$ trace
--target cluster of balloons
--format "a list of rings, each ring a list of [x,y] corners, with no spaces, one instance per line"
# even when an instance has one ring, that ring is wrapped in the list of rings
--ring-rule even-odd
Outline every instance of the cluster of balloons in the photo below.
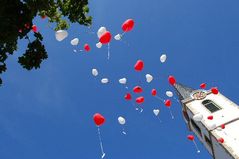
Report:
[[[145,91],[141,85],[136,85],[132,88],[132,92],[136,97],[133,103],[133,95],[129,92],[129,88],[127,85],[128,79],[125,77],[118,79],[118,83],[125,86],[127,90],[123,98],[127,101],[131,101],[133,106],[135,101],[136,105],[137,103],[136,110],[140,107],[142,113],[143,110],[142,105],[145,101],[145,97],[141,94]],[[107,27],[102,26],[98,29],[97,34],[98,42],[94,45],[100,49],[104,45],[108,45],[108,60],[110,57],[110,43],[112,39],[112,33],[105,28]],[[151,91],[151,96],[152,96],[158,99],[169,109],[172,119],[175,119],[170,108],[172,105],[172,101],[170,98],[172,98],[178,101],[174,96],[173,92],[169,90],[165,91],[165,94],[169,99],[164,99],[159,96],[157,91],[154,87]],[[101,157],[104,158],[105,154],[101,137],[100,128],[105,122],[105,117],[99,113],[93,114],[93,119],[95,123],[98,128],[98,133],[100,144],[102,155]],[[132,31],[134,27],[135,23],[133,19],[128,19],[123,22],[121,28],[123,33],[119,33],[114,36],[114,39],[118,41],[122,40],[123,36],[128,32]],[[55,37],[58,42],[62,41],[68,37],[68,32],[65,30],[59,30],[55,32]],[[139,59],[134,65],[134,70],[139,73],[143,71],[145,65],[143,60]],[[122,133],[126,135],[125,127],[124,126],[126,123],[126,119],[120,115],[118,118],[118,122],[122,127]],[[204,120],[203,114],[197,114],[193,116],[193,120],[197,122]],[[145,76],[145,82],[150,83],[154,80],[154,76],[148,73]],[[168,79],[169,84],[173,86],[176,84],[176,80],[174,76],[170,75]],[[78,46],[80,41],[79,38],[74,38],[69,42],[73,46]],[[159,59],[161,63],[165,63],[167,60],[167,54],[162,54]],[[93,68],[91,71],[92,76],[96,77],[100,74],[97,68]],[[160,111],[159,107],[158,109],[153,109],[153,113],[155,117],[156,117],[162,122],[159,117]],[[188,135],[187,138],[194,143],[198,153],[200,152],[195,142],[193,135]],[[100,80],[102,84],[107,84],[110,82],[109,78],[105,77]],[[211,92],[215,95],[219,93],[217,87],[212,87]],[[84,50],[87,52],[91,50],[90,45],[86,43],[84,46]],[[206,83],[202,83],[200,86],[201,90],[206,88]],[[35,32],[37,32],[37,28],[35,25],[31,28]],[[213,116],[208,116],[207,119],[209,120],[213,120]],[[217,140],[222,143],[225,141],[221,138]],[[212,123],[211,128],[216,127]],[[222,128],[223,130],[223,125]]]

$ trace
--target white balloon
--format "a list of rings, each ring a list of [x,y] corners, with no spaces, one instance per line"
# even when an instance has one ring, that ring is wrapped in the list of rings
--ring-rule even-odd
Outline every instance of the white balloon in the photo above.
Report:
[[[153,76],[149,74],[146,74],[145,78],[146,76],[146,80],[149,84],[153,79]]]
[[[209,124],[208,125],[208,129],[211,130],[215,129],[217,127],[215,123],[211,123]]]
[[[100,27],[97,33],[98,38],[99,38],[107,31],[105,27]]]
[[[166,54],[162,54],[160,58],[160,60],[163,64],[165,62],[167,58]]]
[[[125,78],[121,78],[120,80],[119,78],[119,83],[122,84],[126,84],[127,83],[127,79]]]
[[[78,45],[79,41],[79,39],[77,38],[75,38],[71,40],[71,45],[75,46]]]
[[[160,111],[159,109],[154,109],[153,112],[155,115],[155,116],[159,116],[158,115]]]
[[[127,122],[126,121],[121,115],[119,118],[118,116],[118,120],[119,124],[123,125]]]
[[[92,69],[92,75],[94,76],[98,76],[98,70],[96,69]]]
[[[121,40],[122,36],[120,34],[116,34],[118,35],[115,35],[114,39],[117,40]]]
[[[100,42],[99,42],[95,44],[96,47],[100,49],[102,47],[102,43]]]
[[[102,84],[107,84],[109,82],[108,78],[103,78],[101,81]]]
[[[166,95],[169,97],[173,97],[173,92],[169,91],[166,91]]]
[[[55,36],[57,41],[62,41],[63,40],[68,36],[68,32],[64,30],[58,30],[57,32],[56,30]]]
[[[196,113],[193,117],[193,121],[194,120],[199,122],[202,121],[203,117],[203,115],[199,113],[197,115]]]

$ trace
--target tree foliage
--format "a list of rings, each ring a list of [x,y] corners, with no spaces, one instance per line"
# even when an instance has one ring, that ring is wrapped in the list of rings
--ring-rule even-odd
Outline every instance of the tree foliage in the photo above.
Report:
[[[7,70],[6,61],[9,55],[12,55],[17,49],[17,43],[19,39],[27,39],[29,43],[25,52],[18,60],[22,67],[28,70],[40,68],[40,65],[42,61],[48,58],[47,52],[43,44],[42,45],[43,38],[40,32],[34,32],[34,40],[30,41],[28,34],[31,32],[33,24],[33,20],[36,16],[47,17],[50,23],[56,23],[55,30],[63,29],[67,29],[69,26],[69,22],[76,23],[87,26],[91,25],[92,17],[88,15],[89,11],[88,4],[88,0],[0,0],[0,75]],[[2,84],[2,80],[0,76],[0,85]]]

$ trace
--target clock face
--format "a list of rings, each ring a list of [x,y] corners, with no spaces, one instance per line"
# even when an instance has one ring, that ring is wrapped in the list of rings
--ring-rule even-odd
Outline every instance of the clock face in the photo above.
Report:
[[[198,91],[194,93],[192,94],[194,95],[192,95],[194,99],[199,100],[204,99],[206,96],[207,95],[206,92],[202,91]]]

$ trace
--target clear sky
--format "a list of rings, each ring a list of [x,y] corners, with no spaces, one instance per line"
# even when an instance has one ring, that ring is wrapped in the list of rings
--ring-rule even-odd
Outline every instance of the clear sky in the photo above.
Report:
[[[175,120],[171,119],[168,109],[158,100],[150,96],[151,88],[157,88],[161,97],[166,98],[164,94],[167,89],[172,90],[167,81],[167,76],[171,74],[175,76],[178,81],[197,89],[202,82],[207,82],[208,87],[217,86],[221,92],[235,102],[239,103],[237,90],[239,89],[238,61],[239,55],[239,19],[238,0],[148,0],[123,0],[119,1],[107,0],[90,0],[90,13],[93,17],[93,25],[91,29],[74,24],[69,30],[69,37],[62,42],[57,42],[51,29],[47,27],[46,20],[36,19],[36,24],[44,36],[44,42],[49,55],[48,60],[44,61],[40,70],[27,71],[22,69],[17,62],[17,57],[22,54],[26,43],[21,41],[18,51],[7,60],[8,70],[3,76],[4,84],[0,91],[0,159],[95,159],[100,158],[100,148],[97,133],[97,128],[92,119],[92,115],[97,112],[105,116],[106,122],[101,128],[102,136],[107,159],[174,159],[178,158],[189,159],[208,159],[211,157],[197,140],[201,153],[197,154],[192,142],[188,141],[186,137],[190,133],[187,129],[182,117],[180,105],[173,99],[172,111],[175,116]],[[96,32],[100,26],[104,26],[115,35],[120,32],[122,21],[132,17],[135,21],[135,29],[124,36],[124,42],[111,41],[111,59],[107,61],[107,46],[96,49],[95,44],[98,40],[96,34],[86,33],[90,31]],[[127,90],[116,81],[123,77],[127,77],[130,88],[140,83],[144,90],[145,101],[143,113],[139,114],[130,103],[125,101],[123,97]],[[89,43],[93,49],[88,53],[82,52],[74,53],[73,48],[70,44],[70,40],[76,37],[80,38],[80,50],[85,43]],[[133,68],[134,64],[139,58],[145,61],[145,69],[140,73],[136,73]],[[117,121],[118,116],[124,116],[127,121],[126,125],[127,135],[121,134],[122,128]],[[151,74],[156,78],[151,84],[144,83],[144,76],[147,72]],[[161,111],[160,117],[162,124],[151,111],[158,107]],[[163,64],[159,60],[161,53],[165,53],[169,56],[167,62]],[[91,68],[98,68],[100,75],[94,79],[91,74]],[[110,84],[102,85],[99,80],[104,77],[110,78]]]

